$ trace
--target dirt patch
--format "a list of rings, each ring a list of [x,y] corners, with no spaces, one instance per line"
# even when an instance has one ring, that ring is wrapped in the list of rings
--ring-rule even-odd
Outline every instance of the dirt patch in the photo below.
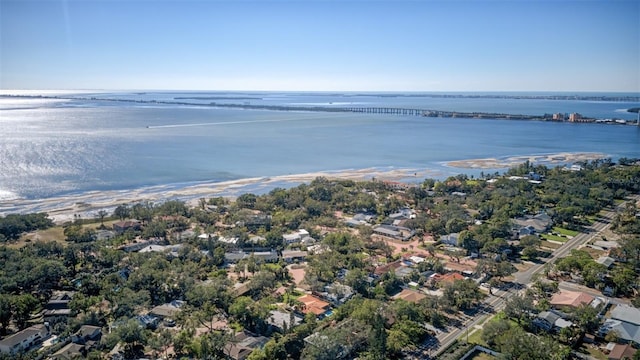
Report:
[[[541,245],[540,243],[541,248],[544,248],[552,250],[552,251],[558,249],[563,244],[559,244],[547,241],[541,241]]]
[[[607,227],[606,229],[602,231],[599,235],[599,237],[595,237],[594,240],[601,240],[606,239],[606,241],[618,241],[621,239],[621,235],[617,234],[612,231],[611,231],[610,227]]]
[[[534,264],[526,262],[522,262],[518,263],[513,263],[513,264],[519,272],[523,272],[528,270],[529,269],[534,266]]]
[[[409,242],[395,241],[388,238],[376,235],[372,235],[373,239],[379,241],[381,240],[393,248],[393,255],[398,255],[406,253],[409,253],[422,256],[427,256],[428,253],[424,250],[420,249],[419,246],[422,243],[418,240],[416,240]]]
[[[306,272],[306,266],[304,265],[288,265],[287,268],[296,285],[296,286],[300,286],[304,281],[304,279]]]
[[[50,242],[54,241],[59,243],[63,245],[67,245],[63,231],[63,227],[57,226],[44,230],[40,230],[27,233],[22,236],[18,241],[13,243],[7,244],[8,247],[13,248],[18,248],[22,247],[31,242],[41,241],[46,242]]]

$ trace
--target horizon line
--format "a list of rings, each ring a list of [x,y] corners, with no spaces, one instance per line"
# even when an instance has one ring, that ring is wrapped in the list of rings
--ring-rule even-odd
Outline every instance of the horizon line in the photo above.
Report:
[[[0,88],[0,92],[9,92],[14,91],[18,92],[35,91],[103,91],[116,92],[120,91],[137,92],[255,92],[316,93],[415,93],[413,94],[444,93],[619,93],[640,94],[640,90],[636,91],[614,90],[337,90],[286,90],[264,89],[175,89],[167,88],[163,89],[157,88],[92,88],[65,88],[19,89],[6,89]]]

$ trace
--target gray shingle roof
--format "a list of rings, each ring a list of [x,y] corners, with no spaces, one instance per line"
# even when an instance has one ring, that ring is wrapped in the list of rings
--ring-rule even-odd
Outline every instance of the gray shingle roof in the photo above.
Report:
[[[611,313],[611,318],[619,320],[640,326],[640,309],[627,305],[620,304],[613,309]]]

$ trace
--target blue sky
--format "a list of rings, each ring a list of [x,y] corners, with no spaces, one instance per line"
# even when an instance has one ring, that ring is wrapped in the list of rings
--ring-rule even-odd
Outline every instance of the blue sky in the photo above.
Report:
[[[607,0],[603,1],[469,1],[229,1],[126,1],[0,0],[0,89],[134,89],[368,91],[617,91],[640,92],[640,1]]]

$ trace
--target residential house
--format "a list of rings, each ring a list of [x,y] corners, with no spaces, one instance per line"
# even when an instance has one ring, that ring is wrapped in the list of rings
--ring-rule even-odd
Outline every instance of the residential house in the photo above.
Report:
[[[583,292],[564,290],[560,290],[559,292],[553,295],[550,301],[550,305],[553,307],[562,309],[563,308],[576,308],[584,304],[589,305],[595,300],[595,297],[589,294]]]
[[[67,320],[72,314],[69,304],[71,302],[73,293],[68,292],[57,292],[50,299],[45,306],[43,313],[43,317],[44,321],[50,324],[54,324],[60,322],[66,322]]]
[[[138,231],[142,230],[142,225],[140,221],[136,220],[128,220],[126,221],[121,221],[117,222],[112,225],[114,230],[116,234],[120,235],[129,230]]]
[[[313,295],[306,294],[301,297],[297,299],[303,305],[301,311],[304,314],[312,313],[319,317],[324,317],[330,312],[331,308],[329,303]]]
[[[427,297],[428,296],[424,294],[415,290],[409,289],[403,289],[401,292],[393,296],[394,299],[399,299],[416,304]]]
[[[269,316],[266,321],[271,327],[280,332],[283,332],[287,329],[291,329],[296,326],[303,322],[303,318],[293,312],[286,312],[278,310],[271,310]]]
[[[514,231],[518,238],[522,235],[522,236],[535,234],[536,233],[540,234],[544,233],[549,230],[553,223],[551,217],[545,213],[540,213],[533,216],[529,215],[524,217],[514,219],[513,222],[515,226]]]
[[[78,344],[71,342],[60,349],[49,357],[49,360],[69,360],[82,359],[86,358],[87,352],[87,348],[82,344]]]
[[[615,259],[611,257],[607,256],[601,256],[595,261],[598,263],[604,265],[607,269],[611,269],[611,268],[615,262]]]
[[[246,227],[250,232],[254,232],[263,227],[266,231],[270,231],[272,218],[271,215],[260,213],[256,213],[246,216],[245,219],[237,222],[236,225]]]
[[[97,326],[87,325],[83,325],[77,332],[72,335],[71,339],[73,343],[83,345],[89,342],[94,342],[99,341],[102,335],[102,331],[101,327]]]
[[[309,232],[305,229],[301,229],[293,233],[285,234],[283,236],[283,240],[286,244],[290,244],[299,243],[305,238],[309,236]]]
[[[438,286],[443,287],[447,284],[451,284],[457,281],[463,280],[466,278],[459,273],[455,272],[450,272],[443,275],[436,273],[430,276],[429,283],[433,286]]]
[[[115,236],[115,232],[110,230],[106,230],[102,229],[103,230],[97,230],[95,233],[95,239],[98,240],[108,240],[114,237]]]
[[[163,241],[159,239],[149,239],[149,240],[137,242],[121,246],[119,249],[129,253],[130,252],[137,252],[149,246],[156,245],[160,244]]]
[[[404,263],[403,262],[403,266],[397,268],[394,273],[398,278],[403,279],[411,275],[416,270],[413,268]]]
[[[611,331],[616,331],[619,340],[635,344],[636,346],[640,345],[640,309],[627,305],[619,304],[611,312],[610,318],[606,320],[604,324],[600,328],[598,332],[599,336],[604,336]]]
[[[353,289],[349,286],[338,283],[334,283],[325,286],[325,291],[321,293],[322,297],[326,299],[335,306],[338,306],[343,304],[351,298],[354,294]]]
[[[370,223],[375,220],[375,215],[366,213],[356,213],[353,217],[354,220],[363,222],[368,223]]]
[[[49,336],[49,329],[43,324],[38,324],[20,331],[1,340],[0,341],[0,353],[11,355],[15,355],[19,353],[28,351],[32,347],[40,343]]]
[[[375,234],[391,238],[404,241],[408,241],[411,237],[415,235],[415,231],[411,229],[404,227],[392,225],[380,225],[373,228],[373,231]]]
[[[183,244],[169,245],[157,245],[153,244],[144,247],[137,252],[143,253],[152,252],[166,252],[168,256],[173,257],[178,257],[179,255],[178,251],[183,247]]]
[[[415,218],[415,214],[412,209],[407,208],[403,208],[387,216],[392,220],[405,220],[413,218]]]
[[[102,330],[99,326],[83,325],[76,333],[71,336],[71,342],[60,349],[49,357],[50,360],[70,360],[74,359],[85,358],[88,352],[93,349],[102,336]]]
[[[619,246],[618,242],[616,241],[597,240],[593,242],[593,246],[594,246],[603,250],[606,250],[618,248]]]
[[[394,272],[399,268],[405,266],[402,260],[397,260],[383,265],[381,265],[376,267],[374,271],[374,275],[379,276],[380,276],[390,271],[394,271]]]
[[[135,318],[139,321],[140,325],[146,328],[150,329],[154,329],[158,326],[160,319],[157,317],[153,315],[149,314],[145,315],[139,315]]]
[[[533,324],[539,328],[544,330],[548,332],[559,332],[561,329],[566,328],[573,326],[572,322],[564,319],[563,314],[559,312],[551,310],[552,311],[544,311],[538,314],[538,316],[533,320]]]
[[[235,334],[231,340],[226,344],[223,351],[229,357],[234,360],[245,360],[256,348],[262,348],[269,339],[263,336],[257,336],[247,331],[242,331]]]
[[[634,358],[634,356],[638,350],[632,347],[631,344],[614,344],[607,357],[608,360],[620,360],[627,359],[629,360]]]
[[[409,261],[410,261],[414,264],[419,264],[425,261],[426,259],[423,257],[413,255],[409,257]]]
[[[307,251],[291,250],[283,250],[282,253],[282,258],[285,262],[290,263],[303,261],[305,260],[307,255]]]
[[[349,218],[344,220],[345,224],[350,227],[356,227],[367,224],[367,222],[359,220],[357,220],[354,218]]]
[[[236,263],[241,260],[249,258],[253,255],[254,259],[259,263],[266,262],[277,262],[279,258],[276,251],[271,251],[255,252],[249,253],[241,251],[237,251],[233,252],[229,252],[225,253],[225,258],[226,262],[231,263]]]
[[[150,310],[150,312],[148,313],[161,319],[170,318],[177,314],[177,313],[181,311],[181,307],[183,306],[185,302],[180,300],[175,300],[155,307]]]
[[[452,234],[442,235],[440,238],[440,243],[452,246],[457,246],[458,244],[459,233],[450,233]]]

